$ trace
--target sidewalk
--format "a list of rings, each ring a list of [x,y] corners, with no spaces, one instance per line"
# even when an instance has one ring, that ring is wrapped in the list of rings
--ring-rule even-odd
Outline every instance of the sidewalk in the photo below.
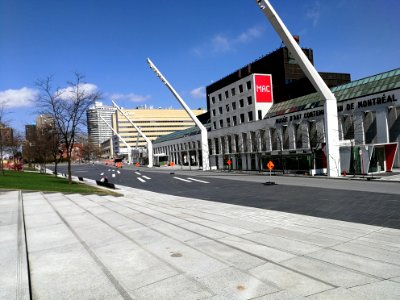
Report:
[[[400,299],[400,230],[325,219],[162,194],[120,186],[123,197],[51,193],[23,193],[21,200],[24,211],[32,299],[38,299],[223,299]],[[15,283],[11,284],[17,271],[13,268],[3,268],[16,260],[15,251],[5,251],[4,243],[13,244],[22,256],[24,247],[17,247],[18,231],[6,222],[10,214],[0,213],[0,232],[15,238],[0,239],[0,298],[13,299]],[[15,192],[1,193],[0,203],[3,213],[18,210],[18,198]]]

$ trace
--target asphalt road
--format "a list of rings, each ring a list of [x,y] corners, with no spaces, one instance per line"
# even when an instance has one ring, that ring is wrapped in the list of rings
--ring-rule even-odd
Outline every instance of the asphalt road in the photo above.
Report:
[[[120,169],[97,164],[93,165],[73,165],[73,175],[98,180],[106,176],[110,182],[139,189],[180,196],[253,207],[345,221],[395,228],[400,229],[400,187],[398,183],[376,182],[362,182],[327,179],[272,177],[279,184],[269,186],[261,184],[269,180],[264,176],[257,176],[195,171],[172,171],[146,168]],[[58,172],[66,173],[66,166],[59,166]]]

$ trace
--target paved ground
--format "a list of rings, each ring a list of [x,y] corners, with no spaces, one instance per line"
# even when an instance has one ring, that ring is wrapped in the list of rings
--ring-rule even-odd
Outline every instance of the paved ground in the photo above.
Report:
[[[271,179],[278,184],[270,187],[262,184],[269,180],[268,176],[262,175],[217,172],[207,172],[164,168],[149,169],[145,168],[124,168],[119,170],[108,166],[100,165],[73,165],[73,174],[86,178],[99,179],[103,176],[107,176],[109,181],[116,184],[166,194],[233,204],[332,219],[400,229],[400,184],[396,182],[390,182],[359,180],[335,180],[324,177],[315,178],[308,177],[275,176]],[[64,172],[65,166],[59,169]]]
[[[29,294],[34,299],[304,299],[400,299],[400,230],[244,206],[157,193],[140,189],[124,188],[124,197],[83,196],[76,194],[2,192],[0,198],[0,299],[28,298]],[[30,289],[27,283],[29,273]]]

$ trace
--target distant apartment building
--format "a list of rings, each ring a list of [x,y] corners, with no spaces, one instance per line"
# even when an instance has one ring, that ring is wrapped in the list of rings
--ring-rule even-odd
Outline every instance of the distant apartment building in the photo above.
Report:
[[[0,124],[0,136],[2,145],[7,145],[12,143],[14,137],[13,133],[13,129],[4,125],[5,124]]]
[[[105,105],[101,102],[95,102],[95,105],[89,108],[87,112],[87,122],[88,134],[89,140],[95,144],[100,146],[103,142],[111,138],[113,134],[112,130],[105,122],[111,125],[112,123],[112,117],[115,113],[116,109],[114,107]]]
[[[53,116],[49,115],[41,114],[36,119],[36,128],[38,129],[49,128],[53,128],[55,120]]]

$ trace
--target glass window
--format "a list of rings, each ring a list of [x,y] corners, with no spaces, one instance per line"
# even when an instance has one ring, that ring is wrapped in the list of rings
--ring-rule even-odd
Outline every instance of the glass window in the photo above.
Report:
[[[241,83],[239,86],[239,92],[242,93],[243,93],[243,86]]]
[[[240,122],[241,124],[244,123],[244,114],[240,114]]]
[[[249,112],[248,113],[248,118],[249,122],[253,121],[253,112],[251,111]]]
[[[216,112],[214,108],[212,111],[212,116],[216,116]]]
[[[229,97],[229,92],[227,91],[225,91],[225,99],[228,99]]]
[[[220,128],[223,128],[223,120],[220,120],[219,122]]]
[[[212,103],[215,104],[215,97],[212,97]]]
[[[230,105],[228,103],[226,106],[226,110],[228,113],[230,109]]]
[[[244,107],[244,101],[245,100],[241,99],[239,101],[239,107]]]
[[[251,105],[253,103],[252,98],[252,96],[251,96],[247,97],[248,106],[249,105]]]
[[[230,118],[228,118],[226,120],[227,124],[227,128],[228,127],[232,126],[230,124]]]
[[[222,107],[219,107],[219,114],[222,114],[223,112],[223,111]]]
[[[246,86],[247,84],[247,89],[250,90],[251,88],[251,81],[247,81]]]
[[[262,120],[262,110],[258,110],[258,120]]]
[[[235,88],[232,88],[231,91],[231,95],[234,96],[235,96],[236,93]]]
[[[233,116],[232,119],[233,126],[236,126],[237,124],[237,117],[235,116]]]
[[[219,101],[222,101],[222,95],[220,94],[218,94],[218,97]]]
[[[235,110],[236,110],[236,102],[232,102],[232,109]]]

